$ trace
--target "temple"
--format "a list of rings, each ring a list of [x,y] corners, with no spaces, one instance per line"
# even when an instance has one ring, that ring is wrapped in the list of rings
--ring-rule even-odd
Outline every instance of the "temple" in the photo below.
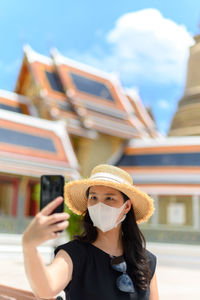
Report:
[[[132,176],[135,184],[154,198],[156,209],[155,213],[147,224],[141,226],[148,240],[155,241],[198,243],[200,236],[200,192],[199,188],[200,176],[200,142],[199,138],[200,130],[198,103],[198,86],[200,85],[196,61],[198,54],[198,46],[192,46],[188,65],[188,74],[184,96],[179,103],[178,109],[172,121],[168,137],[164,137],[158,132],[153,116],[143,103],[137,91],[124,88],[115,74],[101,71],[65,57],[55,48],[51,50],[49,57],[39,54],[27,44],[24,48],[24,55],[15,88],[14,92],[0,90],[0,212],[1,216],[0,227],[0,232],[7,232],[20,233],[38,210],[39,192],[39,182],[41,174],[63,174],[67,180],[88,176],[92,168],[99,163],[108,163],[116,165],[128,171]],[[195,42],[199,43],[198,35]]]

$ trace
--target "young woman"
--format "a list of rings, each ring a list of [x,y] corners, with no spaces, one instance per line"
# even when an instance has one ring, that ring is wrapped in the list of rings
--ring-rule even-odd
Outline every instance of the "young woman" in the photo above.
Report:
[[[61,291],[65,291],[67,300],[124,300],[128,299],[147,300],[159,300],[155,273],[156,263],[156,257],[145,249],[145,240],[137,224],[147,220],[152,215],[154,208],[152,199],[133,185],[131,176],[121,169],[110,165],[99,165],[93,169],[90,178],[70,182],[65,185],[65,202],[72,211],[83,216],[83,233],[72,241],[59,246],[55,250],[55,258],[49,266],[45,265],[36,247],[43,242],[58,236],[57,231],[65,229],[69,223],[66,219],[70,217],[65,213],[49,215],[63,200],[60,196],[38,213],[27,228],[23,235],[24,260],[26,273],[34,293],[38,296],[45,299],[52,298]]]

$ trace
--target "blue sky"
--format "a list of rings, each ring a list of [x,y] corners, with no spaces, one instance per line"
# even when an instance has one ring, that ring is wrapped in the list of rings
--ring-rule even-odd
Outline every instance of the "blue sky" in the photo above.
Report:
[[[137,89],[145,104],[151,107],[159,129],[164,135],[167,131],[177,104],[184,90],[188,50],[193,41],[192,36],[200,32],[200,6],[197,0],[154,1],[114,0],[107,1],[81,0],[77,1],[59,0],[55,1],[49,0],[37,0],[31,1],[17,0],[0,0],[0,35],[1,39],[0,58],[0,88],[13,91],[23,55],[22,46],[27,43],[36,51],[48,56],[50,48],[55,47],[64,55],[106,71],[116,73],[122,83],[123,87]]]

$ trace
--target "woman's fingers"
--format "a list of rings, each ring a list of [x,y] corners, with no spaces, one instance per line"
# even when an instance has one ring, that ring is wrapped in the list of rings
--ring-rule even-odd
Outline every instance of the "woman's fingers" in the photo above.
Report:
[[[64,221],[68,219],[69,219],[70,215],[64,212],[62,213],[55,213],[47,217],[48,219],[46,223],[47,225],[51,225],[56,223],[59,222]]]
[[[25,236],[24,241],[34,246],[37,246],[46,241],[50,239],[55,239],[60,234],[55,232],[64,230],[69,224],[69,222],[65,220],[69,219],[69,214],[68,214],[64,212],[51,214],[56,207],[60,204],[62,203],[63,199],[62,197],[58,197],[46,206],[39,212],[37,214],[28,226],[24,235]]]
[[[64,221],[62,222],[58,222],[60,223],[50,225],[49,229],[50,229],[51,232],[54,232],[66,229],[68,227],[69,223],[68,221]]]
[[[58,197],[54,200],[52,201],[41,210],[41,212],[42,214],[47,216],[51,214],[57,206],[59,206],[63,201],[64,200],[63,197],[60,196]]]

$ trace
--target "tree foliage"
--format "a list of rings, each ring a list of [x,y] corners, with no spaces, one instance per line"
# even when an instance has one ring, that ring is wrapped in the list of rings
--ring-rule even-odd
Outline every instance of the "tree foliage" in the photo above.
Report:
[[[69,225],[66,229],[67,232],[69,236],[70,240],[72,239],[74,235],[78,235],[80,234],[82,230],[81,229],[81,216],[77,215],[74,213],[65,205],[64,211],[68,213],[70,216],[69,221]]]

